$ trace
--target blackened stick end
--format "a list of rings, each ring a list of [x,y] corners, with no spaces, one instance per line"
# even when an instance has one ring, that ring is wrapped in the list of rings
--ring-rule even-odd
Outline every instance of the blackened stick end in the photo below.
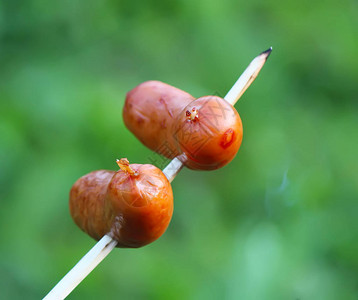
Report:
[[[265,56],[265,60],[267,60],[273,49],[271,46],[270,48],[262,52],[260,55],[264,55]]]

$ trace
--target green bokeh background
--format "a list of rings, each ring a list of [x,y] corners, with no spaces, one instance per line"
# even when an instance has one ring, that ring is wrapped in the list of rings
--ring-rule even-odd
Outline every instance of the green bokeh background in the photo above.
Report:
[[[126,92],[145,80],[156,79],[177,86],[197,97],[208,94],[225,94],[255,55],[273,45],[274,50],[258,78],[236,105],[244,124],[244,140],[238,155],[231,164],[217,171],[207,172],[182,171],[174,181],[175,211],[170,228],[157,242],[140,249],[116,249],[69,295],[72,299],[358,299],[358,59],[358,4],[356,0],[296,1],[291,0],[217,1],[210,0],[138,1],[90,0],[40,1],[1,0],[0,8],[0,299],[40,299],[95,243],[74,225],[68,211],[68,191],[77,178],[95,169],[116,169],[115,158],[126,157],[132,162],[149,163],[153,156],[124,126],[121,114]]]

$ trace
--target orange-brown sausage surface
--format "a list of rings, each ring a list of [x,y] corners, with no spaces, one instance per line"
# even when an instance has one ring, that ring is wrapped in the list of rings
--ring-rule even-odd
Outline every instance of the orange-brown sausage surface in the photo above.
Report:
[[[173,132],[175,132],[175,139],[180,150],[179,151],[185,154],[179,157],[188,168],[199,170],[209,170],[221,168],[232,160],[238,152],[242,141],[243,133],[243,129],[241,119],[235,108],[224,99],[216,96],[204,96],[192,102],[179,113],[177,120],[174,124]]]
[[[70,192],[70,213],[76,224],[84,231],[97,240],[108,234],[118,241],[117,247],[127,247],[131,248],[140,247],[150,243],[159,238],[166,230],[170,222],[173,211],[173,197],[171,185],[161,170],[152,165],[129,164],[122,166],[123,170],[117,172],[101,170],[92,172],[80,178],[73,186]]]
[[[139,85],[133,89],[127,94],[123,112],[123,119],[126,126],[143,144],[152,150],[157,152],[169,158],[173,158],[178,154],[175,145],[174,137],[171,129],[175,120],[184,107],[195,99],[189,94],[179,89],[159,81],[148,81]]]
[[[137,86],[127,94],[123,115],[125,124],[136,137],[145,145],[151,149],[171,159],[177,156],[189,168],[196,170],[207,170],[218,169],[230,162],[235,156],[240,147],[243,135],[242,123],[239,115],[233,106],[222,98],[215,96],[207,96],[195,99],[187,93],[174,87],[158,81],[148,81]],[[195,118],[191,117],[195,114]]]
[[[70,199],[69,204],[71,216],[78,227],[95,239],[98,240],[108,233],[108,224],[103,220],[104,214],[104,204],[107,192],[108,185],[115,173],[114,171],[98,170],[85,175],[78,179],[72,187],[70,193]]]
[[[173,195],[171,185],[161,170],[154,166],[149,164],[131,164],[130,166],[136,175],[132,175],[122,171],[117,172],[113,177],[108,186],[105,208],[106,217],[111,227],[111,233],[119,243],[128,247],[139,247],[151,243],[162,235],[169,225],[173,211]]]

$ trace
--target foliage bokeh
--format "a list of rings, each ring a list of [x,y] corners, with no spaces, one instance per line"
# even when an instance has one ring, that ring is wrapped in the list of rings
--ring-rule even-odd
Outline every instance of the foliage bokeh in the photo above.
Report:
[[[95,169],[116,169],[116,157],[127,157],[131,162],[149,163],[152,155],[124,126],[121,114],[126,92],[145,80],[156,79],[177,86],[197,97],[207,94],[225,94],[253,57],[270,46],[275,50],[258,78],[236,105],[244,124],[244,140],[238,155],[230,165],[213,172],[182,171],[174,182],[175,210],[170,228],[158,241],[141,249],[116,249],[71,295],[69,299],[355,299],[358,294],[358,198],[358,105],[358,59],[358,3],[352,0],[300,1],[267,0],[241,1],[184,1],[138,1],[91,0],[39,1],[1,0],[0,8],[0,299],[37,299],[44,296],[53,286],[95,243],[74,225],[68,212],[68,191],[77,178]]]

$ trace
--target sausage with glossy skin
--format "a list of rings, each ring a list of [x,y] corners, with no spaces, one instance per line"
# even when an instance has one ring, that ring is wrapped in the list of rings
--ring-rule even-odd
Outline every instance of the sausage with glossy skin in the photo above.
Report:
[[[175,134],[175,139],[180,152],[185,154],[179,157],[188,168],[198,170],[211,170],[221,168],[232,160],[236,155],[241,145],[243,134],[243,129],[241,119],[235,108],[225,100],[217,96],[204,96],[193,101],[180,112],[172,130]]]
[[[243,133],[242,123],[239,115],[233,106],[222,98],[215,96],[207,96],[195,99],[190,95],[183,91],[158,81],[148,81],[137,86],[127,94],[126,100],[123,112],[123,117],[126,125],[142,143],[151,149],[171,159],[177,156],[189,168],[196,170],[208,170],[217,169],[229,163],[235,156],[241,144]]]
[[[71,215],[77,226],[89,235],[95,239],[98,240],[108,233],[108,227],[107,222],[104,221],[104,204],[107,192],[108,185],[115,173],[114,171],[98,170],[90,173],[79,178],[71,188],[69,206]]]
[[[139,85],[127,93],[126,99],[123,111],[123,119],[126,126],[142,143],[150,149],[159,153],[169,158],[173,158],[178,155],[177,149],[175,145],[174,135],[171,129],[178,115],[182,110],[186,106],[196,98],[179,89],[159,81],[148,81]]]
[[[97,241],[106,234],[110,235],[118,242],[117,247],[123,247],[134,248],[144,246],[158,239],[166,230],[170,222],[173,211],[173,197],[171,185],[161,170],[152,165],[129,164],[127,160],[122,159],[118,163],[121,168],[118,172],[101,170],[92,172],[80,178],[73,186],[70,192],[70,209],[71,215],[77,225]]]

